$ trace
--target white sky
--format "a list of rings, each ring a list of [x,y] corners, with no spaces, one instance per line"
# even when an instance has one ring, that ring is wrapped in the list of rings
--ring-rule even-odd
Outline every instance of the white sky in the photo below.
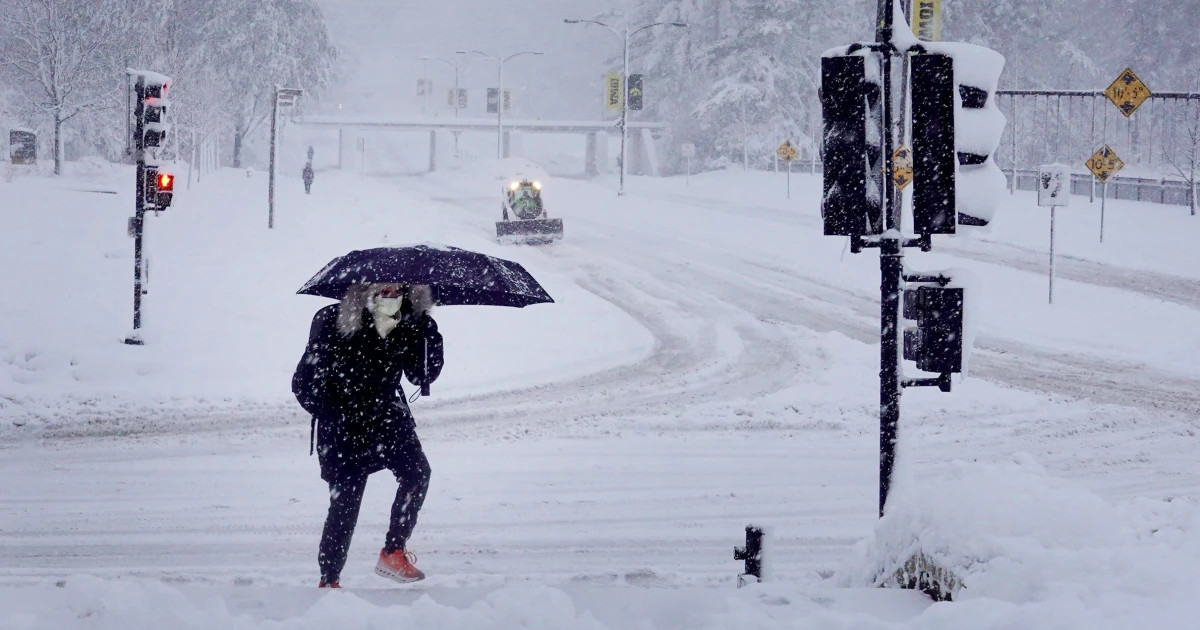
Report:
[[[515,115],[526,117],[599,117],[605,58],[619,56],[620,40],[603,29],[563,24],[563,18],[594,18],[609,5],[607,0],[524,0],[520,2],[485,2],[477,0],[321,0],[334,41],[348,62],[343,109],[346,113],[419,114],[419,102],[415,99],[416,83],[424,71],[420,56],[454,57],[456,49],[478,49],[497,56],[523,50],[541,50],[545,55],[518,58],[505,65],[505,87],[513,88]],[[470,89],[469,115],[483,115],[482,88],[496,85],[495,63],[472,55],[461,85]],[[429,62],[429,73],[436,86],[431,104],[448,116],[445,104],[447,90],[454,82],[453,70],[447,63]]]

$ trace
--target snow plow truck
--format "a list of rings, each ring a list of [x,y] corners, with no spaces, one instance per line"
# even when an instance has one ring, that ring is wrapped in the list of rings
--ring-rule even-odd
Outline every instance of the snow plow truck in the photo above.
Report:
[[[497,240],[503,244],[544,244],[563,238],[563,224],[561,218],[548,219],[542,199],[540,182],[524,179],[511,181],[504,192],[504,200],[502,204],[502,220],[496,223]]]

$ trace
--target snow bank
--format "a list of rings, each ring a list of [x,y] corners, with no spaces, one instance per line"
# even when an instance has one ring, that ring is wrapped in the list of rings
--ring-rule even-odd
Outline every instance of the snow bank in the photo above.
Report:
[[[932,564],[951,571],[963,583],[955,598],[961,602],[993,600],[1019,606],[1043,605],[1063,612],[1082,602],[1112,614],[1104,627],[1124,627],[1117,620],[1139,610],[1159,622],[1148,627],[1191,627],[1174,611],[1156,606],[1170,593],[1169,601],[1187,601],[1200,594],[1194,578],[1196,562],[1200,560],[1200,504],[1192,500],[1141,500],[1125,507],[1114,506],[1076,483],[1052,477],[1027,455],[1018,454],[1011,462],[991,465],[957,462],[946,477],[933,484],[897,484],[872,540],[860,544],[839,573],[839,581],[846,586],[889,583],[893,572],[916,554],[923,554]]]

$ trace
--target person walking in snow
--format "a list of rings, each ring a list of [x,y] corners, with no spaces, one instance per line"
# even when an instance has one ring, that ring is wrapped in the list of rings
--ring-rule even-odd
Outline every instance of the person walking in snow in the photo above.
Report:
[[[302,177],[306,194],[311,194],[311,188],[314,178],[314,171],[311,162],[307,162],[302,172]]]
[[[411,582],[425,578],[406,547],[428,490],[431,468],[423,452],[401,383],[401,375],[418,387],[431,383],[439,376],[443,363],[443,341],[430,312],[433,302],[429,285],[359,284],[350,286],[340,303],[323,308],[314,316],[306,349],[293,376],[292,389],[300,405],[312,415],[321,478],[329,485],[330,503],[319,548],[320,586],[337,588],[358,516],[368,475],[386,469],[400,482],[391,509],[390,526],[376,565],[376,573],[400,582]]]

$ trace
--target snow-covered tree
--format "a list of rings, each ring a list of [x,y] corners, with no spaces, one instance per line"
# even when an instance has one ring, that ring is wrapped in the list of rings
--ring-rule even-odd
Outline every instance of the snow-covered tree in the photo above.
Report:
[[[168,148],[196,133],[198,140],[215,133],[229,133],[235,141],[235,164],[241,165],[241,146],[269,112],[271,89],[275,83],[304,88],[312,99],[329,83],[337,56],[329,40],[324,19],[314,0],[8,0],[0,3],[0,79],[8,88],[7,109],[27,124],[53,130],[57,168],[61,170],[64,143],[80,151],[118,156],[127,142],[126,122],[129,93],[126,71],[129,67],[160,71],[175,79],[168,96],[174,105],[169,115],[178,132],[168,136]]]
[[[671,123],[672,147],[691,141],[708,166],[754,161],[760,165],[784,138],[803,144],[815,136],[814,127],[819,124],[819,104],[816,98],[820,53],[831,46],[869,39],[872,21],[867,10],[875,4],[861,0],[833,3],[810,0],[662,0],[642,4],[629,14],[638,23],[653,21],[684,21],[690,24],[688,31],[668,30],[634,43],[634,60],[654,81],[663,97],[648,100],[652,114]]]
[[[270,116],[275,83],[316,92],[328,85],[338,55],[329,40],[322,14],[313,0],[215,0],[223,9],[204,29],[204,36],[214,43],[215,62],[224,70],[220,93],[224,113],[233,132],[233,166],[241,167],[245,138]]]
[[[56,174],[63,173],[63,126],[81,114],[113,105],[106,97],[103,81],[106,48],[112,44],[116,31],[111,2],[86,0],[6,0],[0,14],[0,68],[15,86],[16,107],[33,120],[47,121],[52,131],[53,152]]]

